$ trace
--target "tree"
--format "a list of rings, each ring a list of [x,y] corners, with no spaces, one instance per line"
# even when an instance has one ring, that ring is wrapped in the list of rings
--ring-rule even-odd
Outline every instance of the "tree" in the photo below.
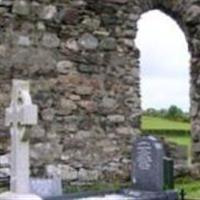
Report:
[[[167,114],[167,118],[175,120],[181,120],[182,119],[184,114],[182,110],[176,106],[174,105],[173,105],[169,107]]]

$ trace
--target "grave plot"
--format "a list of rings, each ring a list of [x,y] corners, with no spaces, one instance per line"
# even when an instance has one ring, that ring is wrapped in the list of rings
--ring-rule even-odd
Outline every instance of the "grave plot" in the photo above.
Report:
[[[66,200],[70,199],[83,200],[118,200],[116,199],[123,200],[170,200],[177,200],[178,196],[177,192],[172,190],[164,190],[165,187],[171,186],[171,189],[173,189],[173,184],[169,184],[168,179],[172,178],[173,174],[168,173],[168,174],[164,176],[164,171],[166,174],[166,167],[172,159],[165,157],[165,152],[163,146],[159,140],[152,136],[144,136],[138,138],[133,144],[132,171],[132,176],[133,188],[125,189],[118,193],[114,194],[94,195],[80,194],[69,196],[67,195],[62,197],[58,197],[58,199],[54,198],[47,198],[47,200]]]
[[[166,184],[164,177],[164,162],[165,154],[162,143],[154,137],[150,136],[144,136],[137,139],[133,145],[133,161],[132,178],[133,184],[132,188],[127,189],[123,189],[119,192],[115,193],[106,193],[102,194],[92,193],[83,193],[68,195],[70,194],[62,194],[62,188],[61,177],[55,177],[50,179],[32,178],[29,177],[29,135],[27,127],[37,124],[37,115],[38,111],[36,105],[32,104],[31,97],[29,93],[29,82],[18,80],[14,80],[13,83],[12,98],[10,106],[6,111],[6,125],[10,126],[11,138],[11,169],[10,188],[10,192],[1,194],[0,196],[0,200],[69,200],[113,200],[169,200],[179,200],[176,192],[172,190],[166,191],[163,190]]]

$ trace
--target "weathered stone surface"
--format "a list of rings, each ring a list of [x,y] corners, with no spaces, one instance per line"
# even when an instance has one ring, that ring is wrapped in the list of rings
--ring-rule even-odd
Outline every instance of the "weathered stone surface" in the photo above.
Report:
[[[45,109],[44,111],[43,109],[42,116],[43,120],[48,121],[53,121],[54,116],[55,112],[55,110],[53,109]]]
[[[56,6],[52,5],[47,5],[49,6],[45,6],[42,11],[40,15],[40,18],[46,20],[52,20],[56,14],[57,13],[57,9]]]
[[[196,22],[194,23],[198,22],[199,19],[198,19],[200,15],[200,7],[196,5],[192,5],[187,11],[187,16],[186,21],[189,22]]]
[[[121,123],[125,121],[125,117],[122,115],[110,115],[107,117],[110,122],[115,123]]]
[[[97,111],[97,106],[95,102],[86,100],[82,100],[84,101],[80,101],[79,104],[80,107],[85,109],[85,110],[89,112],[93,112]]]
[[[84,73],[91,73],[95,72],[95,67],[90,65],[82,64],[81,63],[78,67],[78,71]]]
[[[81,47],[88,50],[95,50],[97,48],[99,43],[97,38],[91,34],[88,33],[84,33],[86,34],[82,35],[78,42]]]
[[[37,25],[37,29],[40,31],[45,31],[46,29],[45,24],[42,22],[38,22]]]
[[[128,2],[128,0],[102,0],[105,2],[115,3],[124,4]]]
[[[69,72],[75,70],[75,66],[73,62],[66,60],[64,60],[57,63],[57,71],[60,73],[64,74],[71,73]]]
[[[26,46],[27,47],[31,45],[31,42],[29,37],[27,36],[19,36],[18,41],[18,45],[22,46]]]
[[[58,158],[62,151],[62,148],[57,141],[53,140],[52,143],[48,142],[38,143],[34,145],[31,149],[30,156],[34,161],[37,160],[39,160],[38,161],[37,165],[41,165],[45,163],[46,162],[53,162],[53,160]]]
[[[76,89],[76,93],[80,95],[84,95],[82,96],[87,95],[91,95],[93,91],[93,87],[87,86],[78,86]]]
[[[0,56],[2,57],[6,57],[7,51],[7,49],[5,45],[0,45]]]
[[[80,132],[79,130],[75,137],[78,139],[80,139],[80,140],[88,138],[92,136],[92,133],[89,131],[85,131],[81,130]]]
[[[68,39],[65,44],[65,47],[73,51],[78,52],[79,51],[79,47],[77,41],[72,38],[70,39]]]
[[[79,18],[79,10],[75,8],[66,8],[68,9],[61,10],[59,16],[60,14],[61,20],[64,24],[71,24],[69,25],[76,24],[78,22]]]
[[[86,26],[86,28],[92,31],[94,31],[98,29],[100,25],[101,21],[100,23],[100,20],[91,18],[87,18],[83,20],[82,24],[85,26]]]
[[[78,178],[78,174],[77,170],[76,170],[68,165],[59,165],[58,167],[60,171],[61,177],[63,177],[65,180],[70,181],[77,180]]]
[[[56,34],[49,33],[45,33],[47,34],[44,34],[42,41],[43,46],[49,48],[55,48],[59,47],[60,43],[60,39],[58,38]]]
[[[97,181],[99,176],[99,172],[98,171],[94,171],[88,170],[81,168],[78,173],[78,177],[80,181]]]
[[[44,137],[45,135],[45,129],[42,127],[38,125],[36,127],[35,125],[33,129],[32,127],[30,131],[31,133],[31,138],[36,138],[40,139]]]
[[[110,113],[114,111],[117,107],[117,101],[113,98],[104,97],[102,101],[99,105],[99,112],[108,113]]]
[[[61,106],[62,108],[68,110],[66,111],[70,112],[77,109],[77,105],[71,100],[70,100],[63,98],[61,100]]]
[[[134,129],[133,131],[132,127],[118,127],[116,130],[117,133],[123,135],[133,135],[134,137]]]
[[[104,39],[103,39],[100,44],[100,48],[104,50],[114,50],[116,47],[116,42],[115,38],[108,37]]]
[[[26,16],[29,15],[30,11],[30,5],[26,2],[28,1],[20,0],[16,0],[14,1],[13,10],[12,9],[13,13],[17,14],[18,15]]]
[[[61,172],[59,168],[57,166],[53,165],[47,165],[46,168],[47,173],[49,177],[57,177],[55,176],[60,177],[61,176]]]

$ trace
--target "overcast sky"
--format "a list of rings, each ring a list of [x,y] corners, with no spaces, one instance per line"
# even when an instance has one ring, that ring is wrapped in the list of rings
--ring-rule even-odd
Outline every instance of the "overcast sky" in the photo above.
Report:
[[[157,10],[155,11],[151,11],[142,15],[142,16],[138,23],[138,28],[139,28],[136,40],[136,44],[139,48],[141,52],[141,58],[140,62],[141,70],[142,102],[143,108],[167,108],[171,105],[177,105],[187,112],[189,109],[189,63],[190,55],[188,51],[187,43],[183,33],[176,22],[166,15]]]

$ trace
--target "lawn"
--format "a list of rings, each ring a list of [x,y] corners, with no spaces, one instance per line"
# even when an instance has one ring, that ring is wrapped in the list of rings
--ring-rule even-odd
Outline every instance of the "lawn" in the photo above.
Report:
[[[189,177],[183,177],[185,178],[180,178],[176,180],[176,189],[181,190],[179,189],[184,189],[184,190],[186,194],[186,198],[190,199],[194,198],[199,199],[200,195],[200,180],[195,180]]]
[[[177,144],[187,146],[189,150],[191,142],[191,140],[190,135],[186,132],[190,130],[190,125],[189,123],[179,122],[169,120],[156,117],[143,116],[142,119],[142,127],[143,131],[148,130],[163,130],[163,132],[161,131],[155,132],[156,136],[160,136],[165,137],[165,139],[171,142],[173,142]],[[186,198],[199,198],[200,196],[200,180],[195,180],[190,177],[184,177],[176,180],[176,189],[180,191],[183,188],[186,194]]]
[[[117,182],[113,183],[95,183],[91,185],[79,186],[67,186],[63,187],[66,188],[63,190],[67,193],[82,192],[95,191],[93,192],[112,191],[119,191],[123,188],[128,188],[132,187],[132,183],[130,182],[124,183]],[[179,193],[183,188],[186,195],[185,197],[189,199],[196,198],[198,199],[200,196],[200,180],[196,180],[189,177],[183,177],[185,178],[180,178],[175,181],[175,188]]]
[[[190,124],[188,123],[182,122],[178,122],[170,120],[160,118],[156,117],[143,116],[142,119],[142,129],[155,129],[172,130],[190,130]]]
[[[190,135],[186,132],[190,130],[190,125],[189,123],[179,122],[169,120],[156,117],[152,117],[144,116],[142,118],[142,129],[145,133],[145,129],[146,130],[155,130],[155,132],[153,131],[153,135],[155,134],[156,136],[163,137],[168,141],[171,142],[173,142],[179,145],[190,146],[191,140]],[[162,131],[156,132],[156,130],[164,130]]]

